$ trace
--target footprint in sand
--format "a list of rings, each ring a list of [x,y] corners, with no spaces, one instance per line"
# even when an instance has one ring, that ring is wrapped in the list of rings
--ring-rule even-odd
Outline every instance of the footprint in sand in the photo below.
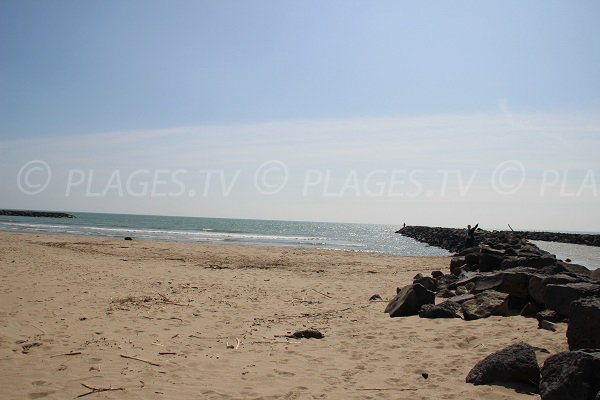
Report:
[[[274,368],[274,372],[281,376],[290,377],[295,376],[296,374],[291,372],[283,371],[275,369]]]

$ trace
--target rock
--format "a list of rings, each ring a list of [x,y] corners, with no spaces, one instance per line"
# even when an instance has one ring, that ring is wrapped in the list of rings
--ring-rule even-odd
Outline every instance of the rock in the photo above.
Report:
[[[508,294],[502,293],[493,290],[489,290],[484,292],[477,294],[474,299],[466,301],[462,304],[462,308],[465,320],[473,320],[482,318],[486,318],[492,315],[503,316],[508,316]]]
[[[563,272],[575,274],[583,276],[590,277],[592,272],[587,267],[577,264],[575,264],[568,262],[557,261],[556,265],[560,270],[560,272]]]
[[[450,302],[454,302],[460,304],[464,303],[466,301],[471,300],[475,298],[475,295],[473,294],[463,294],[465,295],[460,295],[448,298],[447,301]]]
[[[542,310],[535,315],[535,317],[538,321],[541,320],[545,320],[551,322],[562,322],[564,321],[564,317],[563,317],[553,310]]]
[[[462,267],[466,264],[466,260],[464,256],[456,256],[451,259],[450,266],[450,273],[456,276],[460,275],[460,272],[462,272]]]
[[[538,329],[544,329],[549,331],[556,332],[557,329],[555,324],[551,322],[541,319],[539,319],[538,322]]]
[[[540,379],[540,369],[537,363],[536,355],[533,347],[525,343],[520,343],[511,345],[490,355],[478,362],[468,374],[466,378],[466,382],[476,385],[491,384],[495,382],[518,383],[523,383],[534,386],[537,389]]]
[[[435,301],[435,293],[426,289],[425,287],[417,283],[416,284],[408,285],[402,288],[395,297],[395,298],[390,301],[384,312],[389,313],[390,317],[399,317],[412,315],[416,315],[424,304],[433,304]]]
[[[369,301],[383,301],[382,297],[378,294],[376,294],[372,295],[369,299]]]
[[[577,283],[572,283],[559,285],[557,284],[550,284],[546,286],[545,297],[545,302],[546,308],[552,309],[564,316],[569,317],[569,311],[571,303],[576,300],[587,297],[600,297],[600,284],[583,282],[579,282]]]
[[[600,352],[577,350],[579,351],[562,352],[549,357],[545,362],[541,370],[540,394],[542,400],[596,400],[600,389]]]
[[[455,291],[456,295],[461,295],[468,294],[469,292],[465,286],[458,286]]]
[[[447,289],[444,289],[436,294],[437,297],[448,298],[456,296],[456,293],[451,290]]]
[[[298,339],[303,338],[307,338],[307,339],[311,338],[320,339],[324,338],[324,334],[323,334],[317,330],[311,329],[307,329],[305,330],[300,330],[293,333],[290,337]]]
[[[546,286],[550,284],[557,284],[574,283],[579,282],[582,280],[579,278],[564,274],[549,275],[533,274],[530,279],[528,286],[529,296],[536,302],[540,304],[545,304],[545,296]]]
[[[533,318],[537,315],[536,314],[542,311],[542,307],[538,304],[533,302],[528,302],[521,310],[520,315],[527,318]]]
[[[577,300],[571,303],[569,315],[570,315],[568,327],[566,335],[570,350],[587,349],[600,349],[600,298],[595,297]]]
[[[480,255],[478,260],[479,270],[483,272],[488,271],[494,271],[500,269],[505,256],[505,251],[503,250],[494,249],[488,246],[482,246]]]
[[[440,280],[444,278],[444,273],[436,270],[437,271],[432,271],[431,274],[432,277],[437,280]]]
[[[460,315],[458,313],[461,307],[458,303],[446,301],[437,305],[433,304],[426,304],[422,306],[418,314],[422,318],[460,318]]]
[[[417,283],[422,285],[423,286],[428,290],[435,292],[437,291],[437,281],[431,277],[425,277],[421,276],[421,278],[417,279],[414,280],[413,283]]]
[[[477,293],[492,289],[499,292],[510,294],[510,306],[516,309],[520,309],[530,300],[529,291],[529,280],[534,274],[535,270],[520,267],[498,272],[471,274],[455,283],[455,285],[472,285],[472,293]]]
[[[600,268],[596,269],[597,270],[592,271],[590,276],[592,280],[599,282],[600,282]]]
[[[55,218],[75,218],[75,216],[73,215],[61,212],[38,211],[22,210],[6,210],[2,209],[4,210],[0,210],[0,215],[15,216],[32,217]]]
[[[536,247],[532,244],[528,242],[524,239],[535,240],[552,241],[566,243],[581,244],[595,246],[600,246],[600,235],[596,234],[579,234],[547,232],[507,231],[486,231],[479,229],[476,234],[477,240],[482,243],[494,247],[500,247],[506,249],[513,248],[519,248],[522,246],[528,246],[521,254],[535,255],[540,253],[535,252]],[[458,252],[462,253],[465,242],[465,229],[418,226],[407,226],[395,232],[403,235],[428,244],[432,246],[440,247],[452,252]]]
[[[125,237],[124,239],[125,241],[129,241],[134,240],[130,237]]]

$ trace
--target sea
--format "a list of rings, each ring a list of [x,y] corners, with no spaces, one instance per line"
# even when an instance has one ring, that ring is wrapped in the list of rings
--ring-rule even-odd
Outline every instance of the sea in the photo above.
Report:
[[[0,230],[4,231],[48,234],[122,238],[128,236],[136,240],[156,240],[198,243],[221,243],[247,245],[277,246],[358,252],[381,253],[409,256],[445,256],[451,254],[445,250],[427,245],[395,233],[401,227],[390,225],[314,222],[190,217],[68,212],[77,218],[57,218],[0,216]]]
[[[380,253],[407,256],[447,256],[451,254],[446,250],[428,245],[395,233],[401,227],[394,225],[265,220],[143,215],[69,212],[77,218],[55,218],[0,216],[0,231],[83,236],[122,238],[128,236],[136,240],[155,240],[196,243],[216,243],[321,249],[337,251]],[[556,255],[561,260],[569,259],[573,262],[594,269],[600,268],[600,248],[588,246],[540,241],[533,241],[539,247]]]

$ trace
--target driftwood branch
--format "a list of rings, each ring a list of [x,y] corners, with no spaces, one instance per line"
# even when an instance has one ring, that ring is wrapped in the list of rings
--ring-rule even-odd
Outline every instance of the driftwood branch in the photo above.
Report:
[[[62,356],[70,356],[79,355],[83,353],[81,352],[71,352],[69,353],[59,354],[51,356],[51,358]]]
[[[173,301],[163,294],[160,293],[156,293],[162,298],[163,303],[179,306],[188,306],[191,304],[186,304],[178,303]]]
[[[311,289],[311,290],[328,298],[332,298],[332,297],[326,294],[316,290],[312,288]]]
[[[91,391],[82,394],[76,397],[76,398],[80,398],[88,395],[101,392],[112,391],[122,391],[126,389],[122,388],[123,387],[117,388],[111,388],[113,387],[105,388],[99,388],[90,386],[83,383],[80,384]]]
[[[159,367],[161,365],[156,363],[155,363],[145,360],[135,357],[125,355],[121,354],[120,357],[128,359],[136,360],[142,362],[155,366]]]

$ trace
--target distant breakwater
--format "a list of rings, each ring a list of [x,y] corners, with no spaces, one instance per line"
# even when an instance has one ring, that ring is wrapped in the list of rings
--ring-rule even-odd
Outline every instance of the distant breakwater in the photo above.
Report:
[[[586,245],[600,247],[600,235],[594,234],[557,233],[553,232],[505,231],[487,231],[480,229],[475,233],[476,240],[481,243],[488,244],[493,244],[509,240],[512,237],[517,237],[522,239],[546,241]],[[419,226],[406,226],[395,232],[402,235],[430,245],[442,248],[452,252],[457,252],[462,250],[465,245],[465,229]]]
[[[35,217],[58,218],[75,218],[75,216],[73,215],[61,212],[38,211],[22,210],[0,210],[0,215],[14,216]]]

